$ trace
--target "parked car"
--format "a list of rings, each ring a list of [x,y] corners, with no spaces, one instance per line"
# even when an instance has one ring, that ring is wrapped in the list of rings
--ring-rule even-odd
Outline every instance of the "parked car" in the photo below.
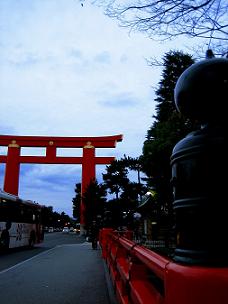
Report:
[[[64,227],[62,231],[62,233],[69,233],[70,229],[68,227]]]
[[[54,228],[53,227],[49,227],[48,230],[49,234],[50,233],[54,232]]]

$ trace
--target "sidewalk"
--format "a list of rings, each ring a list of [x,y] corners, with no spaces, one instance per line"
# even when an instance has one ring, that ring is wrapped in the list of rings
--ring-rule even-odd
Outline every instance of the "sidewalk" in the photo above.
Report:
[[[115,299],[105,264],[101,256],[101,250],[92,250],[91,243],[86,242],[81,244],[64,245],[58,246],[35,256],[32,258],[16,265],[9,269],[0,273],[0,303],[3,304],[91,304],[116,304]]]

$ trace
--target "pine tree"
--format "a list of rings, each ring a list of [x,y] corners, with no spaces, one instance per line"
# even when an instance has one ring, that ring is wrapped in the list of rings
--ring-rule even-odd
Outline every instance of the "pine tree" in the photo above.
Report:
[[[123,191],[125,186],[129,183],[129,180],[127,176],[128,171],[126,168],[124,163],[120,161],[116,160],[115,160],[108,166],[106,166],[106,172],[108,173],[103,174],[103,177],[104,183],[110,194],[115,194],[117,201],[119,198],[119,194]]]
[[[84,193],[82,198],[85,206],[85,214],[84,212],[85,220],[85,224],[87,229],[89,228],[93,220],[97,220],[99,218],[97,217],[102,217],[104,212],[104,205],[106,201],[106,190],[104,185],[103,184],[99,184],[96,180],[92,181],[91,182],[86,189],[85,193]]]
[[[176,109],[174,99],[174,88],[179,77],[185,69],[195,62],[194,61],[191,56],[178,51],[171,51],[164,55],[164,67],[158,89],[156,91],[156,97],[155,101],[157,102],[156,113],[153,117],[155,119],[151,127],[147,132],[146,140],[143,146],[143,157],[142,155],[143,170],[148,177],[148,185],[155,187],[158,194],[158,201],[160,205],[160,210],[167,212],[171,212],[172,195],[172,191],[170,183],[171,175],[170,158],[174,145],[182,138],[194,128],[194,123],[181,116]]]

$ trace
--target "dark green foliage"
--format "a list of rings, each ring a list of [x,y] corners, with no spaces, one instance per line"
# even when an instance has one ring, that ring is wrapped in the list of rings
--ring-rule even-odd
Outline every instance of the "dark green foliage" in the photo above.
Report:
[[[146,140],[143,146],[142,166],[144,171],[148,177],[148,185],[155,187],[158,194],[158,200],[163,208],[161,209],[171,209],[172,197],[172,191],[170,183],[171,175],[170,158],[173,148],[177,142],[181,139],[188,133],[194,129],[194,122],[190,121],[177,112],[174,100],[174,88],[179,77],[185,69],[195,62],[194,61],[191,56],[178,52],[171,51],[164,56],[164,67],[158,89],[156,91],[156,97],[155,101],[157,102],[156,113],[153,117],[155,121],[147,132]]]
[[[125,165],[125,167],[129,168],[129,169],[137,172],[138,180],[139,185],[141,181],[140,178],[140,173],[142,170],[142,166],[141,159],[140,157],[134,158],[124,155],[124,159],[123,157],[120,161]]]
[[[85,220],[85,224],[87,228],[91,225],[92,221],[97,219],[99,216],[103,216],[104,210],[104,205],[106,201],[106,190],[104,185],[100,184],[99,185],[97,181],[92,181],[88,186],[84,194],[83,195],[83,202],[85,206],[85,214],[84,212]]]
[[[155,101],[157,102],[156,111],[156,115],[154,116],[158,122],[164,122],[170,119],[170,113],[176,113],[176,110],[174,102],[174,89],[177,81],[179,77],[187,67],[188,67],[195,62],[190,55],[187,55],[182,52],[178,51],[171,51],[164,55],[163,64],[164,68],[162,74],[162,78],[159,83],[159,86],[155,93],[156,93],[156,97]]]
[[[74,190],[76,194],[74,198],[72,199],[73,207],[73,217],[77,219],[78,221],[80,218],[81,201],[81,183],[77,183],[75,186],[75,190]]]
[[[118,228],[122,223],[123,214],[122,211],[122,204],[121,200],[117,199],[112,199],[105,203],[104,221],[104,227],[109,227]]]
[[[49,207],[44,206],[42,209],[42,222],[44,226],[49,227],[60,228],[66,225],[71,225],[67,223],[72,223],[72,219],[67,215],[63,212],[60,215],[58,212],[54,212],[52,206],[47,206]]]
[[[44,226],[53,226],[53,207],[51,206],[48,207],[44,206],[42,210],[42,221]]]
[[[141,162],[141,158],[133,158],[125,156],[119,160],[116,160],[106,167],[107,174],[103,174],[104,183],[108,190],[110,194],[115,194],[115,199],[110,200],[105,204],[105,208],[109,218],[109,225],[116,227],[120,226],[124,224],[127,225],[126,221],[124,221],[124,217],[131,212],[133,212],[137,207],[139,199],[146,191],[145,187],[140,180]],[[137,171],[138,182],[130,182],[128,175],[131,170]]]
[[[119,195],[124,189],[129,182],[127,175],[128,172],[125,166],[121,161],[117,160],[113,161],[111,165],[107,166],[106,167],[106,174],[103,174],[103,179],[107,189],[109,189],[109,193],[111,194],[115,194],[117,200],[119,199]]]

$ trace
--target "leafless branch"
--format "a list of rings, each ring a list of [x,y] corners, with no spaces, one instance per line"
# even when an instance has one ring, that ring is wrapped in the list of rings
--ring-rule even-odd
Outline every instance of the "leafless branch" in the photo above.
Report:
[[[180,36],[198,37],[216,41],[226,44],[228,37],[228,4],[227,0],[128,0],[124,1],[118,0],[94,0],[106,7],[106,14],[111,17],[118,19],[121,26],[130,28],[130,30],[134,30],[144,32],[152,39],[162,41]]]

